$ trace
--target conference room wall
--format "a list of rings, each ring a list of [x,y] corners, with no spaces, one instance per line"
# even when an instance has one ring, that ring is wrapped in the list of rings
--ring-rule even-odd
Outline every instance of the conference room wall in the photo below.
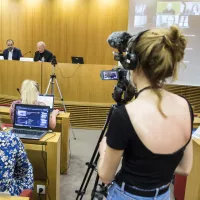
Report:
[[[33,57],[36,50],[36,43],[41,40],[45,42],[48,49],[54,53],[57,57],[58,62],[67,63],[65,62],[71,63],[71,56],[83,56],[86,64],[115,64],[112,54],[112,48],[107,44],[106,40],[110,33],[114,31],[127,30],[128,24],[128,0],[0,0],[0,51],[6,47],[5,43],[8,38],[12,38],[15,42],[16,47],[20,48],[24,54],[25,53],[31,50],[33,52],[25,56],[28,57]]]

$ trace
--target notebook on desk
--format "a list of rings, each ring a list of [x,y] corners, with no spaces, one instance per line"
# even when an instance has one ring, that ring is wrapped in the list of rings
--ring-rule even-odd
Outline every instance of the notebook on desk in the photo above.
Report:
[[[16,134],[19,138],[28,139],[33,139],[38,140],[41,138],[48,132],[49,126],[50,107],[48,106],[33,105],[21,104],[15,104],[14,120],[12,132]]]

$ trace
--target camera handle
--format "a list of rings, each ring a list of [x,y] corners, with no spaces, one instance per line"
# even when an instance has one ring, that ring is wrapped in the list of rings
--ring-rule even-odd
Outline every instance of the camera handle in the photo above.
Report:
[[[97,166],[98,161],[100,156],[98,152],[99,146],[104,136],[108,126],[113,110],[119,105],[117,104],[111,106],[105,123],[103,129],[101,133],[94,151],[92,156],[90,162],[85,163],[88,167],[82,182],[80,188],[80,189],[75,191],[77,194],[76,200],[82,200],[83,196],[86,192],[87,188],[93,173]],[[99,179],[98,172],[97,174],[94,186],[92,192],[91,196],[91,200],[94,200],[95,196],[101,196],[106,195],[105,188],[106,190],[105,184],[100,185],[100,186],[102,190],[100,191],[96,191]]]

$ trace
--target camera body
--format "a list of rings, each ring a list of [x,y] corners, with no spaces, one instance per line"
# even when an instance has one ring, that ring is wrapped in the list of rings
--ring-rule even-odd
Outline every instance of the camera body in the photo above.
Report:
[[[129,70],[128,70],[121,68],[114,68],[116,69],[109,70],[105,70],[100,72],[100,76],[102,80],[116,80],[118,81],[114,88],[114,92],[112,93],[112,97],[119,105],[124,104],[131,100],[135,94],[136,92],[135,88],[130,84],[129,75]]]
[[[114,68],[116,69],[109,70],[105,70],[100,72],[100,76],[102,80],[113,80],[124,81],[128,81],[129,77],[128,76],[129,73],[128,70],[126,70],[122,68]]]

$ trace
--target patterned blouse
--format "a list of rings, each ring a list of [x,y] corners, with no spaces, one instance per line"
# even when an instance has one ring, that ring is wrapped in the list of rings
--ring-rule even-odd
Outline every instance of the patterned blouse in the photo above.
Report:
[[[18,195],[25,189],[33,189],[33,182],[34,184],[33,175],[33,169],[31,164],[28,159],[23,145],[20,139],[14,134],[9,131],[7,132],[0,132],[0,192],[7,192],[11,194],[12,196],[14,195]]]
[[[17,101],[13,101],[10,108],[10,117],[12,122],[14,122],[14,118],[15,104],[22,104],[22,101],[20,100],[15,100]],[[43,102],[35,101],[34,105],[45,105]]]

